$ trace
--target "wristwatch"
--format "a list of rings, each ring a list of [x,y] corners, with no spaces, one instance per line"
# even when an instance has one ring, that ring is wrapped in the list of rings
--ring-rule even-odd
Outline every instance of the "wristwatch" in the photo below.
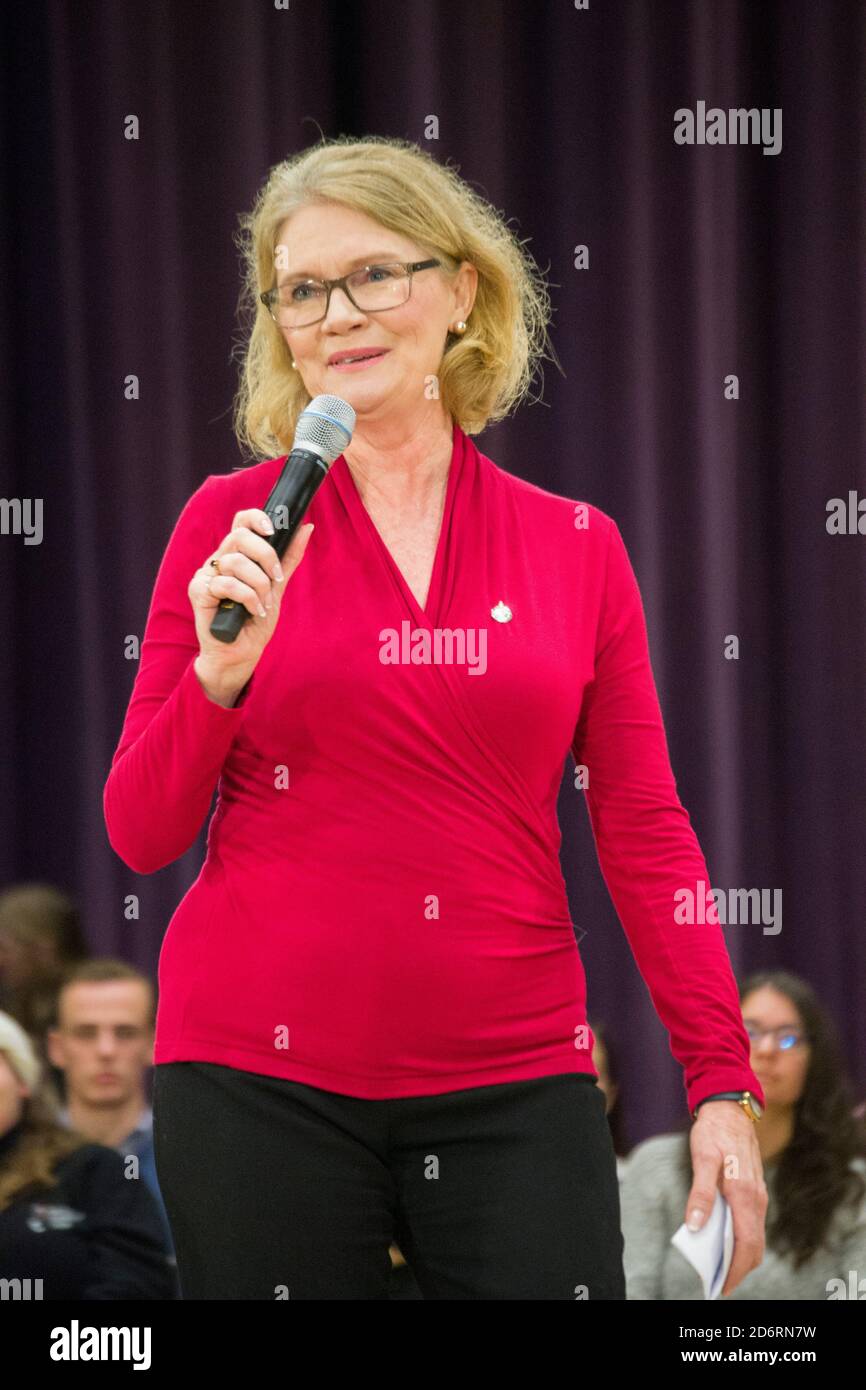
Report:
[[[692,1118],[696,1118],[701,1104],[711,1100],[730,1099],[739,1103],[749,1117],[756,1123],[763,1113],[763,1107],[753,1094],[749,1090],[713,1094],[704,1098],[694,1109]]]

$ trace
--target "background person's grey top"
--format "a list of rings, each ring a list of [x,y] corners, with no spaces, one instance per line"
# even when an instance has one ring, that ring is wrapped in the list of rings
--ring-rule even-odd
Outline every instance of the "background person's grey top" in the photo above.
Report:
[[[689,1188],[680,1175],[678,1158],[684,1139],[680,1133],[651,1137],[635,1147],[624,1165],[620,1185],[621,1213],[628,1300],[703,1300],[703,1288],[698,1274],[670,1240],[683,1222]],[[848,1204],[835,1210],[828,1237],[837,1244],[833,1251],[822,1248],[795,1272],[791,1257],[777,1255],[767,1243],[762,1264],[750,1272],[723,1302],[739,1300],[828,1300],[828,1280],[843,1279],[847,1290],[835,1297],[852,1297],[849,1281],[854,1270],[854,1294],[856,1298],[856,1281],[866,1278],[866,1197],[857,1208]],[[776,1210],[774,1190],[776,1163],[764,1164],[769,1203],[766,1222],[768,1229]],[[866,1160],[855,1158],[853,1165],[866,1174]]]

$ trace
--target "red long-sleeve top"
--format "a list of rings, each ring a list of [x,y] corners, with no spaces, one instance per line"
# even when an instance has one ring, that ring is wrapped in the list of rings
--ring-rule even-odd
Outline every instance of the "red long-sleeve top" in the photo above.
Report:
[[[184,506],[156,578],[134,687],[103,795],[109,842],[133,871],[152,874],[191,848],[218,789],[203,868],[171,918],[161,951],[155,1062],[201,1059],[368,1099],[428,1094],[567,1072],[595,1073],[585,1007],[585,980],[559,860],[558,792],[568,751],[587,770],[585,794],[602,874],[684,1078],[689,1108],[713,1092],[749,1089],[761,1100],[723,934],[712,910],[707,866],[675,785],[653,676],[640,592],[618,526],[598,508],[544,491],[499,469],[456,424],[443,518],[426,606],[421,610],[366,510],[343,455],[335,461],[306,514],[316,525],[303,562],[287,583],[276,628],[239,703],[229,710],[208,699],[192,667],[199,649],[187,587],[244,507],[263,507],[285,456],[227,475],[210,475]],[[682,891],[707,895],[692,924],[682,922]]]

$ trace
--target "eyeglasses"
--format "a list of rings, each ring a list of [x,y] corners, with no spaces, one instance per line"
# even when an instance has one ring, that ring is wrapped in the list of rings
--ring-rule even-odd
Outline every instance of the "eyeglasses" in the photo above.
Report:
[[[365,266],[337,279],[290,281],[260,294],[260,299],[281,328],[294,329],[312,325],[327,317],[331,294],[336,287],[342,288],[353,305],[363,312],[382,312],[401,306],[410,298],[413,273],[442,264],[437,258],[417,262],[377,264]]]
[[[775,1047],[779,1050],[788,1051],[807,1041],[806,1035],[794,1028],[786,1026],[770,1029],[762,1029],[751,1023],[746,1023],[745,1028],[753,1046],[759,1046],[765,1036],[774,1036]]]

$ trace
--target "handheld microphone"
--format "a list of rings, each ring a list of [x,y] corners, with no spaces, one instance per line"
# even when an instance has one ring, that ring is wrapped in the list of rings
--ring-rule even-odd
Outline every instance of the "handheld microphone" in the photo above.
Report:
[[[355,411],[348,402],[337,396],[325,394],[314,397],[299,417],[291,451],[264,507],[275,528],[274,534],[264,538],[281,558],[299,528],[312,499],[334,461],[350,443],[356,420]],[[251,613],[241,603],[225,598],[220,601],[209,630],[214,639],[227,643],[234,642]]]

